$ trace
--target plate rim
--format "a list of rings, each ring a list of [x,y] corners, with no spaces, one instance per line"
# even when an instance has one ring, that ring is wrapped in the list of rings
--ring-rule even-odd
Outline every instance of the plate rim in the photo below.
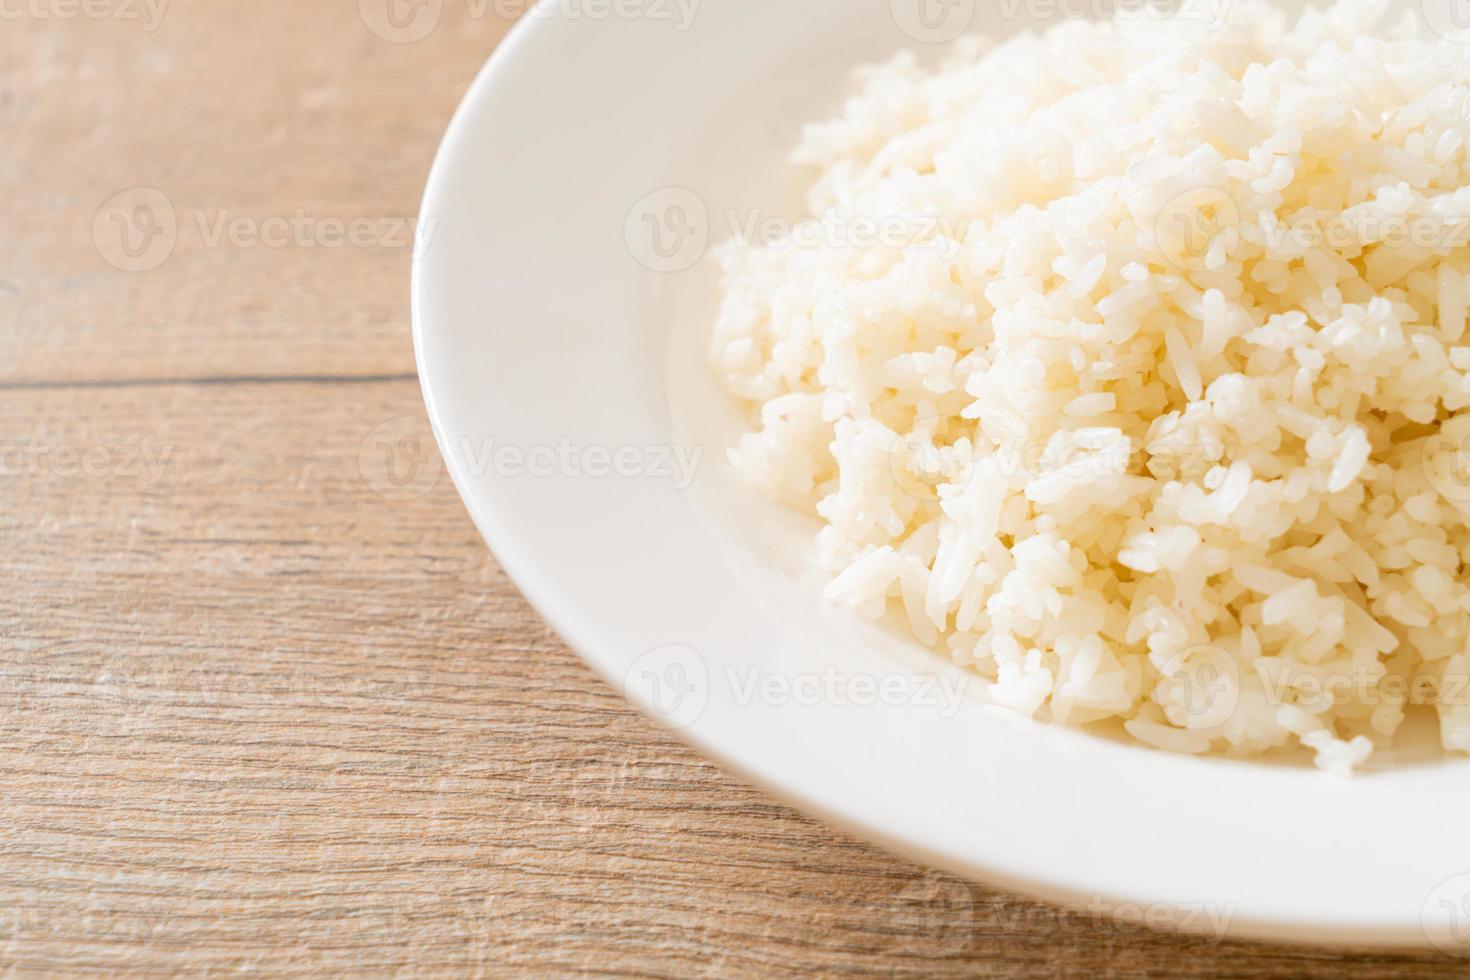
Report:
[[[1116,890],[1100,896],[1097,889],[1081,889],[1041,875],[1030,876],[979,860],[965,859],[891,831],[743,762],[694,727],[670,728],[651,704],[635,696],[608,667],[614,658],[597,653],[601,647],[594,624],[579,621],[566,602],[559,601],[529,553],[525,552],[492,498],[476,492],[451,442],[445,411],[436,391],[435,373],[427,351],[428,318],[425,279],[434,249],[415,249],[412,259],[410,307],[416,371],[428,419],[446,470],[476,529],[512,583],[543,620],[592,671],[651,722],[750,785],[830,827],[922,865],[1059,906],[1076,906],[1104,898],[1114,906],[1149,905],[1158,899]],[[1213,940],[1249,940],[1343,949],[1388,948],[1434,950],[1421,920],[1350,924],[1307,913],[1298,918],[1233,914],[1225,931],[1173,922],[1162,933],[1189,934]],[[433,158],[419,210],[418,227],[431,227],[436,215],[445,214],[446,174],[467,139],[481,108],[502,74],[524,55],[532,38],[557,29],[559,18],[534,16],[558,0],[537,0],[496,45],[457,105]]]

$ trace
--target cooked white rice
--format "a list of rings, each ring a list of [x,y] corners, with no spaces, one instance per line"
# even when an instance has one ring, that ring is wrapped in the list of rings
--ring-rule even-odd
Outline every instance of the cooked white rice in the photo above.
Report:
[[[1141,742],[1180,751],[1253,755],[1301,742],[1326,769],[1352,770],[1391,741],[1411,703],[1434,703],[1445,748],[1470,752],[1470,594],[1461,565],[1470,555],[1470,489],[1459,450],[1470,435],[1470,161],[1470,62],[1455,45],[1421,39],[1413,24],[1376,34],[1383,3],[1345,2],[1292,24],[1269,2],[1236,0],[1223,27],[1195,17],[1069,23],[996,46],[966,39],[931,72],[907,55],[866,71],[839,119],[809,127],[794,160],[817,170],[805,233],[773,244],[734,243],[724,249],[725,295],[712,350],[727,388],[753,405],[754,430],[730,454],[740,473],[770,496],[821,517],[817,553],[834,575],[828,596],[872,618],[901,608],[915,636],[987,676],[996,702],[1071,725],[1119,718]],[[890,235],[876,242],[843,231],[886,219]]]

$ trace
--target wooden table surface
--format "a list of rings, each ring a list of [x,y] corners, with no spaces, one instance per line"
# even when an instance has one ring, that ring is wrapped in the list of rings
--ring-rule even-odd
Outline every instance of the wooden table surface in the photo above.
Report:
[[[929,871],[836,833],[753,790],[645,721],[579,662],[525,603],[482,544],[427,444],[394,441],[403,458],[383,459],[374,433],[426,434],[408,328],[406,235],[436,143],[456,102],[515,14],[514,3],[426,1],[439,18],[419,41],[394,43],[378,0],[17,0],[0,11],[0,495],[0,973],[293,973],[751,975],[798,973],[1034,976],[1359,977],[1467,975],[1465,964],[1424,954],[1357,954],[1189,939],[1068,913]],[[388,482],[388,464],[418,475],[404,493]]]

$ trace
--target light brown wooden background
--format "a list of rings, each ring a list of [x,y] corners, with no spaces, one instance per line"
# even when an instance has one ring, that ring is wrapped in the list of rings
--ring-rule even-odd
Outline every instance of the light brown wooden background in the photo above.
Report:
[[[469,79],[509,25],[505,17],[446,0],[439,26],[417,44],[386,43],[367,30],[355,0],[172,0],[151,29],[141,0],[17,0],[0,23],[0,832],[0,974],[225,971],[422,974],[607,972],[632,975],[907,974],[1024,976],[1355,977],[1463,975],[1464,965],[1425,955],[1367,955],[1214,943],[1059,917],[1045,906],[935,874],[834,833],[743,785],[634,714],[554,637],[496,567],[444,478],[406,501],[386,498],[371,432],[392,419],[422,418],[406,313],[409,253],[401,238],[366,247],[309,247],[315,231],[279,248],[229,238],[211,245],[198,222],[410,218],[440,133]],[[116,246],[93,238],[94,217],[116,193],[139,186],[158,189],[177,215],[178,245],[156,270],[127,273],[107,263]]]

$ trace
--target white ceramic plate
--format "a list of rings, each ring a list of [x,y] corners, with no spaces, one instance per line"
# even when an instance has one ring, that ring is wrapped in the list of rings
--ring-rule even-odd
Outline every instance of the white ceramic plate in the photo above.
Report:
[[[971,29],[1013,32],[1048,4],[949,0],[623,0],[615,4],[541,4],[518,26],[474,84],[450,128],[428,184],[421,227],[434,230],[414,269],[415,340],[426,401],[447,465],[476,523],[522,591],[593,668],[703,751],[771,792],[845,829],[930,864],[1051,899],[1137,916],[1161,927],[1303,941],[1447,945],[1470,928],[1470,763],[1404,753],[1374,774],[1346,781],[1300,767],[1181,757],[1020,719],[984,703],[978,682],[893,634],[862,626],[823,606],[807,569],[807,524],[756,499],[736,483],[722,457],[739,423],[700,359],[715,300],[715,276],[699,256],[735,222],[799,217],[799,187],[783,161],[803,124],[837,109],[853,66]],[[698,451],[697,480],[681,479]]]

